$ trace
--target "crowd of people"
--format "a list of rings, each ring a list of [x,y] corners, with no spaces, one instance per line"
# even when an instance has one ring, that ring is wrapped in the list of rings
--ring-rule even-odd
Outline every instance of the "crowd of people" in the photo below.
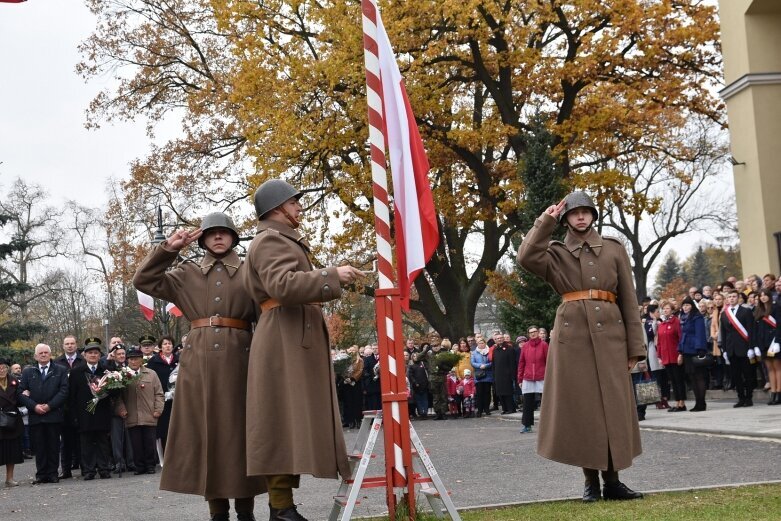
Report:
[[[648,354],[631,372],[635,383],[651,377],[659,384],[661,399],[654,406],[673,412],[706,410],[705,395],[708,389],[736,390],[736,407],[752,407],[754,389],[759,388],[768,393],[767,405],[781,405],[781,354],[776,357],[773,346],[781,342],[778,323],[781,318],[781,280],[771,273],[762,278],[754,275],[743,281],[732,277],[717,286],[691,287],[686,296],[660,300],[645,298],[640,309]],[[506,414],[522,411],[522,433],[532,432],[534,413],[540,407],[548,350],[548,332],[544,327],[530,326],[525,334],[512,340],[511,334],[496,331],[487,338],[480,332],[452,342],[447,338],[419,342],[414,339],[407,339],[404,354],[408,383],[410,417],[414,420],[432,418],[436,420],[481,417],[496,411]],[[372,344],[361,347],[355,345],[343,350],[332,348],[332,358],[347,355],[353,360],[345,374],[336,377],[344,428],[359,428],[363,410],[381,409],[378,345]],[[445,350],[462,355],[462,361],[442,376],[434,365],[434,357]],[[638,405],[638,420],[645,420],[647,405]],[[688,393],[694,397],[694,406],[686,407]]]
[[[130,471],[136,474],[154,474],[158,463],[163,460],[178,365],[178,354],[173,337],[165,336],[159,339],[146,335],[139,338],[139,345],[126,347],[120,337],[112,337],[105,351],[100,338],[87,338],[80,349],[74,335],[63,338],[61,356],[53,358],[51,346],[39,343],[35,349],[35,364],[25,367],[0,358],[0,410],[10,423],[0,429],[0,465],[6,465],[5,487],[17,486],[13,468],[27,459],[35,459],[36,471],[34,484],[54,483],[73,477],[74,470],[79,470],[82,480],[105,479]],[[111,388],[105,385],[109,373],[125,371],[130,375],[125,386]]]

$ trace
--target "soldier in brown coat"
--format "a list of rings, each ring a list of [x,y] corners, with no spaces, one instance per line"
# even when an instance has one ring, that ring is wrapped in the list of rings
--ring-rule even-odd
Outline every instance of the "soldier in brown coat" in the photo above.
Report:
[[[246,379],[251,339],[251,324],[256,318],[256,310],[241,281],[242,262],[233,248],[238,244],[238,232],[226,214],[216,213],[205,216],[200,229],[190,232],[179,230],[151,252],[138,269],[133,281],[136,288],[150,295],[175,303],[192,325],[181,353],[176,395],[173,404],[160,488],[164,490],[200,495],[208,500],[212,520],[228,520],[228,498],[236,498],[235,508],[240,520],[253,520],[254,496],[265,491],[265,479],[247,477],[245,441]],[[168,270],[176,261],[179,250],[196,240],[207,251],[200,263],[184,262]]]
[[[605,482],[602,494],[605,499],[633,499],[643,496],[620,483],[617,471],[631,466],[632,459],[642,453],[637,416],[629,370],[645,356],[638,306],[629,259],[626,250],[619,241],[599,235],[592,226],[598,212],[589,196],[583,192],[573,192],[556,205],[552,205],[539,217],[519,248],[518,261],[524,268],[546,280],[564,300],[557,310],[547,363],[537,451],[541,456],[559,462],[582,467],[586,478],[583,501],[594,501],[600,498],[599,469]],[[564,243],[550,240],[558,218],[568,228]]]
[[[255,207],[259,219],[258,232],[248,249],[247,268],[243,273],[245,287],[262,311],[253,336],[247,387],[247,471],[250,476],[264,476],[267,481],[272,520],[296,521],[304,519],[294,508],[292,489],[297,488],[300,474],[308,474],[322,478],[346,477],[350,474],[336,396],[335,377],[331,363],[328,334],[320,304],[341,296],[341,285],[354,282],[363,272],[349,266],[312,269],[309,245],[297,230],[302,207],[299,201],[301,193],[284,181],[272,180],[264,183],[255,193]]]

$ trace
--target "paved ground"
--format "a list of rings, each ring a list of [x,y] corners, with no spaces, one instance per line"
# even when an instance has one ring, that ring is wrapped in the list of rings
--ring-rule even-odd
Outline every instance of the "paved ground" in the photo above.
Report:
[[[776,481],[781,495],[781,406],[767,407],[763,393],[758,393],[755,407],[743,409],[732,409],[733,399],[717,395],[709,399],[707,412],[700,413],[673,413],[649,408],[646,421],[640,423],[644,450],[632,468],[621,473],[622,480],[638,490],[647,491],[703,487],[729,484]],[[537,456],[534,449],[537,433],[519,435],[519,415],[494,415],[480,419],[415,422],[415,427],[458,507],[575,497],[581,493],[582,476],[579,469],[547,461]],[[158,476],[136,476],[84,482],[77,478],[50,485],[30,485],[35,466],[29,461],[17,467],[16,478],[23,484],[13,489],[0,489],[0,518],[4,521],[78,521],[106,519],[172,521],[208,519],[202,498],[158,491]],[[326,518],[338,485],[336,481],[305,478],[296,497],[301,512],[312,520]],[[380,514],[385,508],[381,488],[367,492],[355,515]],[[259,520],[268,519],[264,496],[258,499],[256,515]],[[377,457],[369,468],[374,475],[382,473],[382,457]],[[346,431],[347,444],[356,436],[356,431]]]

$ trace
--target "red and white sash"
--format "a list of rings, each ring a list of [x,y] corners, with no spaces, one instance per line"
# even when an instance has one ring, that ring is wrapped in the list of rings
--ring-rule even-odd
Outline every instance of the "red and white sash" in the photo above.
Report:
[[[777,327],[777,322],[774,316],[770,315],[768,315],[763,317],[763,319],[771,328],[776,329]]]
[[[726,305],[725,310],[726,316],[733,327],[740,335],[745,341],[749,341],[749,336],[746,329],[733,313],[731,307],[727,306]]]

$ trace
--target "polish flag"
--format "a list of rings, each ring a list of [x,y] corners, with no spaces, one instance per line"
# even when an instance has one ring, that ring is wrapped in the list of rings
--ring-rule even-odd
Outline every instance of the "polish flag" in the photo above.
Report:
[[[137,294],[140,307],[141,311],[144,316],[148,321],[152,321],[154,317],[154,301],[152,297],[138,290],[137,289]]]
[[[377,15],[378,49],[382,85],[386,144],[389,152],[393,190],[398,277],[402,308],[409,311],[409,296],[412,283],[436,250],[439,243],[438,224],[428,177],[429,164],[404,85],[391,45],[378,11]]]
[[[183,315],[182,311],[173,303],[168,303],[166,306],[166,310],[169,314],[174,316],[177,317],[182,317]]]

